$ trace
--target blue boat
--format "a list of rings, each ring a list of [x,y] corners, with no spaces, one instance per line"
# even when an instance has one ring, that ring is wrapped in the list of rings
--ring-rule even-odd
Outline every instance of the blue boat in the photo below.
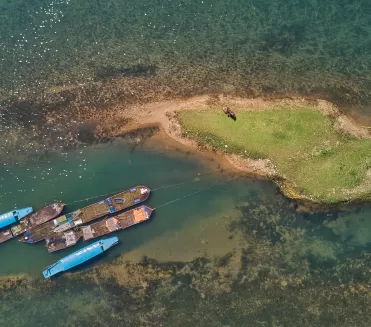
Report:
[[[24,208],[8,212],[0,215],[0,229],[8,226],[18,221],[33,212],[33,208],[31,207],[28,207]]]
[[[57,274],[61,272],[66,271],[87,261],[101,254],[110,248],[118,243],[118,237],[112,237],[110,238],[104,239],[91,244],[61,259],[57,262],[47,267],[43,272],[44,278],[48,278]]]

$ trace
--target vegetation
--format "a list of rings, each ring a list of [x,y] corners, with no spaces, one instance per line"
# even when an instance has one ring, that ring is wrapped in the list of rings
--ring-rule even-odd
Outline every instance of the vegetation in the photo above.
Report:
[[[229,233],[215,236],[224,246],[231,238],[235,239],[236,248],[231,252],[225,248],[225,255],[219,256],[214,255],[214,248],[210,245],[201,256],[189,261],[159,261],[146,257],[139,262],[127,261],[125,254],[107,264],[97,263],[90,269],[82,268],[72,273],[64,274],[53,280],[41,281],[42,277],[32,278],[25,276],[5,276],[0,278],[1,326],[52,326],[56,327],[113,326],[140,326],[144,327],[171,326],[187,327],[266,326],[332,326],[337,327],[360,326],[370,326],[371,286],[371,254],[368,250],[371,234],[362,232],[370,229],[369,211],[364,210],[362,214],[344,212],[310,213],[307,219],[296,211],[292,201],[280,196],[262,194],[266,189],[253,193],[247,192],[239,201],[229,192],[225,192],[222,201],[233,199],[232,211],[228,210],[213,214],[207,221],[222,217],[230,223],[214,226],[218,229],[228,228]],[[196,225],[192,231],[197,234],[200,226]],[[196,253],[193,247],[189,253]],[[221,200],[220,193],[215,199]]]
[[[196,140],[201,144],[209,144],[215,149],[238,154],[255,159],[262,158],[268,158],[275,164],[279,174],[292,182],[298,189],[300,193],[309,196],[314,200],[330,203],[358,199],[369,199],[371,195],[371,140],[362,140],[353,138],[337,131],[333,127],[333,119],[312,108],[274,108],[270,110],[239,112],[237,120],[228,119],[222,112],[211,108],[207,111],[181,111],[178,117],[182,128],[183,134]]]

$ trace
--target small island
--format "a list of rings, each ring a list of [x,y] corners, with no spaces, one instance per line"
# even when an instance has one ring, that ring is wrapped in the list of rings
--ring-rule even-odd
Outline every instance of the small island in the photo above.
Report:
[[[114,117],[116,121],[129,118],[133,123],[117,129],[113,136],[117,136],[129,128],[131,130],[160,124],[167,135],[187,148],[197,149],[199,153],[214,154],[214,159],[226,162],[237,171],[245,172],[258,177],[268,178],[276,183],[286,196],[306,202],[322,204],[336,204],[352,202],[366,202],[371,200],[371,127],[361,126],[343,112],[335,105],[325,100],[298,98],[265,99],[261,98],[243,98],[221,95],[203,95],[195,97],[169,100],[135,106],[123,112],[119,107]],[[230,107],[236,115],[236,121],[225,114],[225,107]]]
[[[194,140],[198,146],[226,155],[234,166],[246,171],[263,175],[275,181],[286,195],[293,198],[310,200],[314,202],[329,204],[352,201],[366,201],[371,199],[371,140],[367,127],[358,126],[348,117],[344,115],[333,105],[325,101],[303,100],[290,100],[262,101],[257,106],[257,101],[234,101],[233,108],[237,115],[237,120],[230,119],[222,110],[226,102],[208,102],[178,111],[175,117],[181,130],[181,136],[186,139]]]

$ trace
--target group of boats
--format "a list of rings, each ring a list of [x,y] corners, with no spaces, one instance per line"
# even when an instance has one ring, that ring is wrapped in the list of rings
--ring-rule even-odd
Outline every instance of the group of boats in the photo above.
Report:
[[[53,203],[35,212],[32,207],[14,210],[0,215],[0,244],[21,235],[20,242],[33,244],[45,240],[48,252],[55,252],[73,246],[81,239],[88,241],[140,223],[150,219],[153,209],[141,204],[148,199],[151,192],[147,186],[136,186],[100,201],[66,214],[61,215],[66,205],[59,202]],[[102,239],[83,248],[63,258],[43,270],[43,276],[47,278],[81,264],[97,256],[118,243],[118,237],[111,237],[106,239]],[[129,211],[121,212],[131,207],[135,207]],[[102,220],[91,223],[98,219]]]

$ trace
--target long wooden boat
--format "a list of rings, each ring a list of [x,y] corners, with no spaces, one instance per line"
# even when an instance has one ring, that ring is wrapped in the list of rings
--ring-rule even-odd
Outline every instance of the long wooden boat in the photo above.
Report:
[[[0,232],[0,243],[2,243],[26,232],[27,229],[41,224],[55,218],[60,215],[64,208],[65,204],[58,202],[49,205],[39,210],[34,213],[27,216],[20,220],[18,224],[10,228]]]
[[[144,205],[139,207],[120,214],[116,216],[109,218],[103,220],[87,226],[82,226],[81,228],[84,241],[99,237],[117,231],[121,229],[125,229],[150,219],[153,209]]]
[[[73,246],[83,237],[84,241],[92,239],[123,229],[125,229],[150,219],[153,209],[147,206],[143,205],[125,212],[110,218],[107,218],[87,226],[82,226],[74,230],[70,230],[63,233],[47,237],[45,241],[48,252],[55,252]]]
[[[53,276],[61,272],[66,271],[79,265],[101,254],[118,243],[119,241],[117,237],[113,237],[98,241],[83,248],[61,259],[57,262],[49,266],[42,271],[44,278],[48,278]]]
[[[75,227],[105,216],[118,212],[147,200],[150,194],[150,189],[145,186],[137,186],[114,195],[103,200],[62,216],[58,218],[38,226],[28,229],[20,241],[26,243],[35,243],[47,238],[49,236],[60,234]]]

